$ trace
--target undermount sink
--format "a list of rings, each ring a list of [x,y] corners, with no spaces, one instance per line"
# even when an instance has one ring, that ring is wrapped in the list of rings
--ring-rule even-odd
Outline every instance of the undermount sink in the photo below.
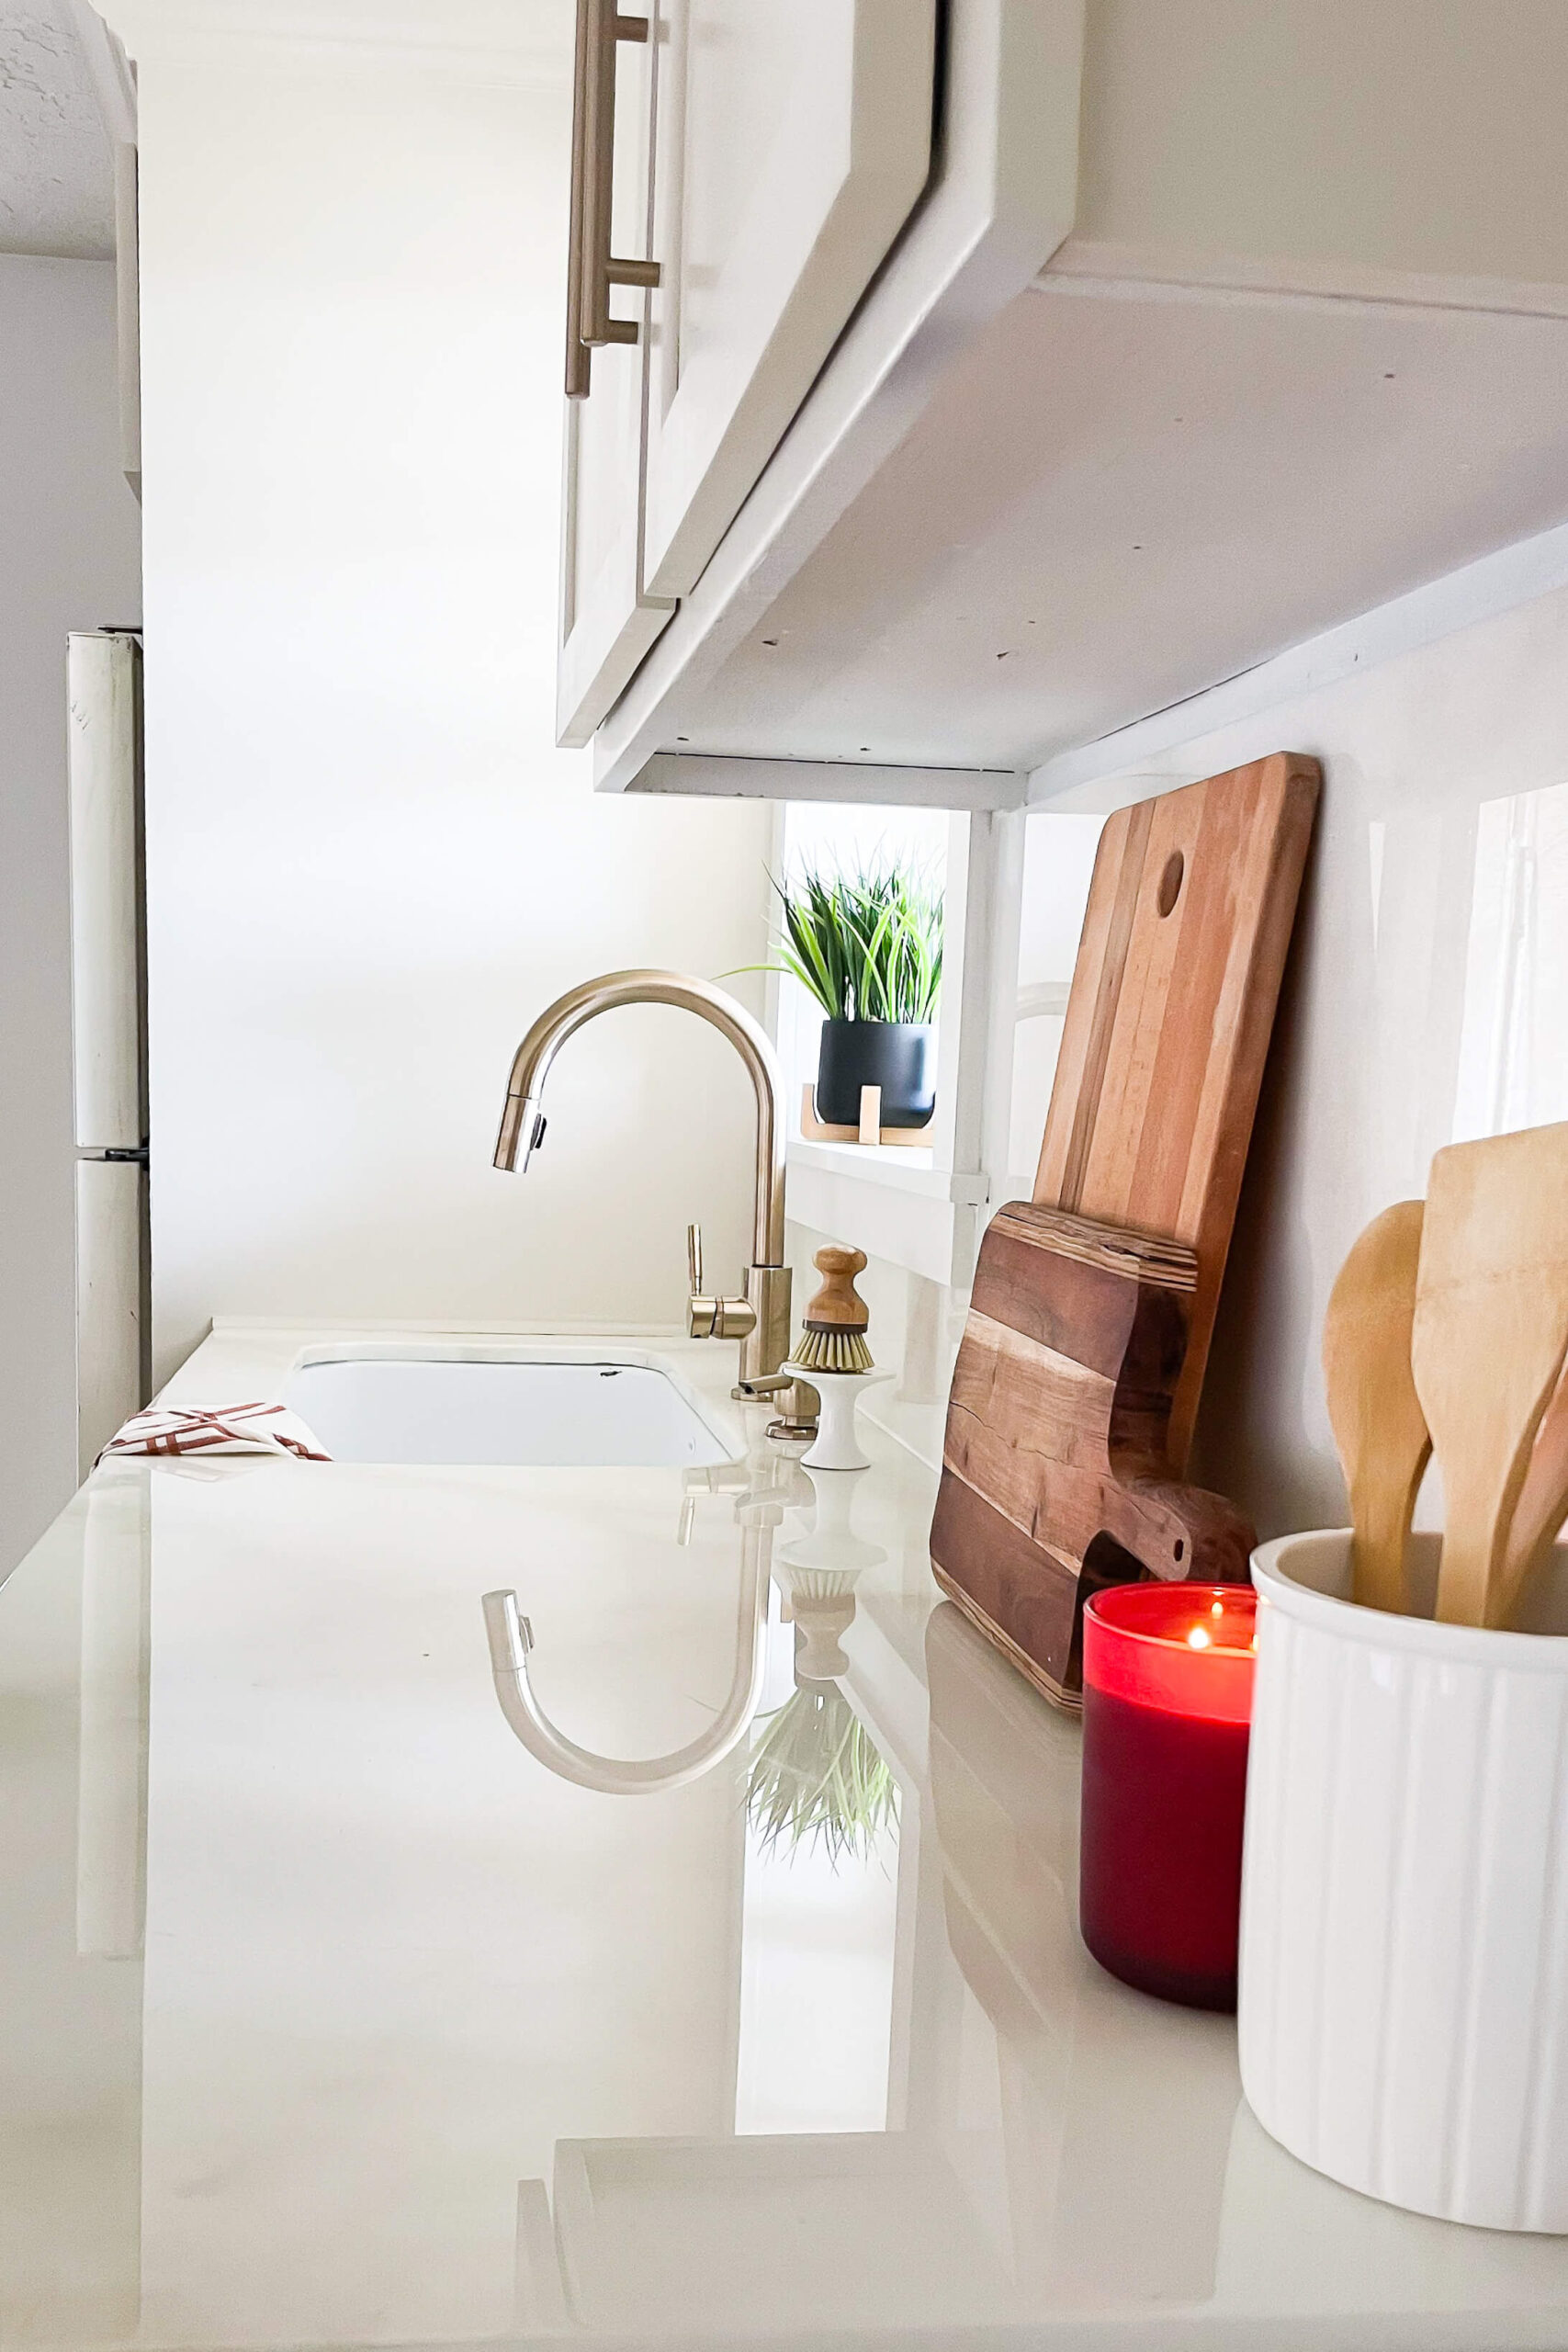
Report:
[[[471,1465],[654,1466],[722,1464],[734,1451],[709,1425],[688,1393],[660,1365],[620,1357],[588,1361],[510,1351],[502,1358],[344,1355],[304,1363],[289,1376],[282,1400],[307,1423],[333,1460],[355,1463]]]

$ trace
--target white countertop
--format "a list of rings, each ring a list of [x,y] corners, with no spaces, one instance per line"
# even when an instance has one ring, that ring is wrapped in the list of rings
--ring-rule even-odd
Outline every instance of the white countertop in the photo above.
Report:
[[[1077,1728],[1045,1706],[934,1592],[925,1554],[934,1476],[862,1419],[873,1469],[841,1483],[826,1538],[798,1472],[768,1493],[757,1439],[751,1495],[702,1490],[681,1545],[682,1470],[408,1469],[263,1460],[115,1465],[97,1475],[0,1591],[4,2078],[0,2099],[0,2345],[185,2347],[467,2344],[565,2336],[583,2344],[989,2346],[1411,2347],[1568,2346],[1568,2241],[1501,2237],[1409,2217],[1332,2187],[1270,2143],[1240,2100],[1232,2024],[1134,1995],[1095,1967],[1075,1932]],[[535,1627],[540,1699],[577,1742],[623,1756],[677,1748],[710,1721],[730,1681],[741,1538],[737,1514],[771,1528],[775,1582],[810,1599],[811,1552],[861,1562],[840,1690],[897,1781],[898,1826],[861,1854],[765,1849],[745,1809],[746,1750],[677,1792],[607,1797],[559,1781],[517,1744],[496,1705],[479,1605],[488,1588],[514,1584]],[[300,1351],[332,1332],[228,1328],[205,1343],[168,1394],[209,1405],[276,1393]],[[632,1340],[672,1359],[730,1429],[731,1348]],[[792,1628],[778,1625],[765,1710],[793,1689]]]

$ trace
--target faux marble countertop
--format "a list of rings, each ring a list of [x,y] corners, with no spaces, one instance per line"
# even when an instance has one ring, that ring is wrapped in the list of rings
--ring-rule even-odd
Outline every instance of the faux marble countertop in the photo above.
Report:
[[[1343,2352],[1568,2345],[1568,2242],[1471,2232],[1399,2213],[1332,2186],[1264,2135],[1241,2100],[1231,2022],[1168,2007],[1123,1988],[1089,1959],[1075,1931],[1077,1727],[1054,1713],[936,1596],[925,1555],[932,1473],[862,1418],[873,1465],[823,1500],[796,1465],[770,1457],[753,1412],[750,1457],[731,1475],[648,1469],[418,1469],[275,1460],[118,1464],[98,1473],[0,1591],[0,2346],[315,2346],[634,2342],[692,2348],[759,2346],[1343,2347]],[[776,1623],[754,1737],[802,1770],[852,1768],[861,1819],[841,1791],[829,1830],[772,1843],[746,1749],[671,1793],[603,1796],[554,1777],[508,1730],[495,1700],[480,1609],[487,1589],[515,1585],[537,1638],[534,1678],[543,1704],[585,1747],[632,1757],[678,1747],[702,1732],[732,1677],[742,1543],[771,1555]],[[222,1329],[168,1393],[204,1404],[275,1393],[305,1346],[330,1333]],[[748,1436],[726,1397],[733,1351],[648,1339],[734,1433],[739,1460]],[[812,1663],[843,1671],[796,1689],[794,1611]]]

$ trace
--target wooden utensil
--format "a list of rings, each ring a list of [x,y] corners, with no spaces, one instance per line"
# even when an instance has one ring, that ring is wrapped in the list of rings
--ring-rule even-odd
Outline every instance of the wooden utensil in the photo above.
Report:
[[[1316,761],[1280,753],[1122,810],[1108,820],[1099,845],[1033,1193],[1034,1201],[1119,1227],[1175,1237],[1194,1249],[1199,1267],[1185,1363],[1171,1415],[1169,1464],[1179,1476],[1186,1462],[1319,787]]]
[[[1404,1555],[1416,1494],[1432,1442],[1410,1368],[1424,1204],[1416,1200],[1395,1204],[1372,1220],[1351,1249],[1333,1285],[1325,1315],[1322,1349],[1329,1415],[1348,1491],[1353,1532],[1353,1598],[1361,1604],[1398,1612],[1409,1609]]]
[[[1512,1527],[1537,1432],[1568,1354],[1568,1122],[1447,1148],[1433,1159],[1424,1223],[1412,1340],[1412,1372],[1442,1474],[1446,1516],[1436,1614],[1446,1623],[1499,1624],[1508,1595],[1504,1570]]]
[[[1498,1611],[1498,1622],[1506,1625],[1514,1622],[1524,1592],[1547,1556],[1568,1515],[1568,1373],[1566,1369],[1560,1377],[1538,1430],[1508,1538]]]
[[[999,1211],[981,1242],[969,1314],[953,1375],[931,1552],[937,1579],[970,1618],[1050,1699],[1071,1708],[1080,1704],[1080,1609],[1090,1591],[1143,1576],[1244,1583],[1255,1534],[1244,1516],[1222,1498],[1183,1484],[1168,1472],[1167,1448],[1171,1406],[1180,1379],[1198,1268],[1187,1246],[1019,1202]]]

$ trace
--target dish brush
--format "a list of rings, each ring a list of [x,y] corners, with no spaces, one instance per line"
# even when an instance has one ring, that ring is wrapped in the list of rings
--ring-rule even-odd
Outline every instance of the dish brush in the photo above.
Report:
[[[861,1374],[873,1369],[873,1360],[864,1335],[869,1320],[869,1309],[854,1289],[854,1277],[868,1263],[864,1251],[829,1244],[815,1254],[814,1263],[825,1280],[806,1308],[800,1338],[791,1361],[813,1374]]]

